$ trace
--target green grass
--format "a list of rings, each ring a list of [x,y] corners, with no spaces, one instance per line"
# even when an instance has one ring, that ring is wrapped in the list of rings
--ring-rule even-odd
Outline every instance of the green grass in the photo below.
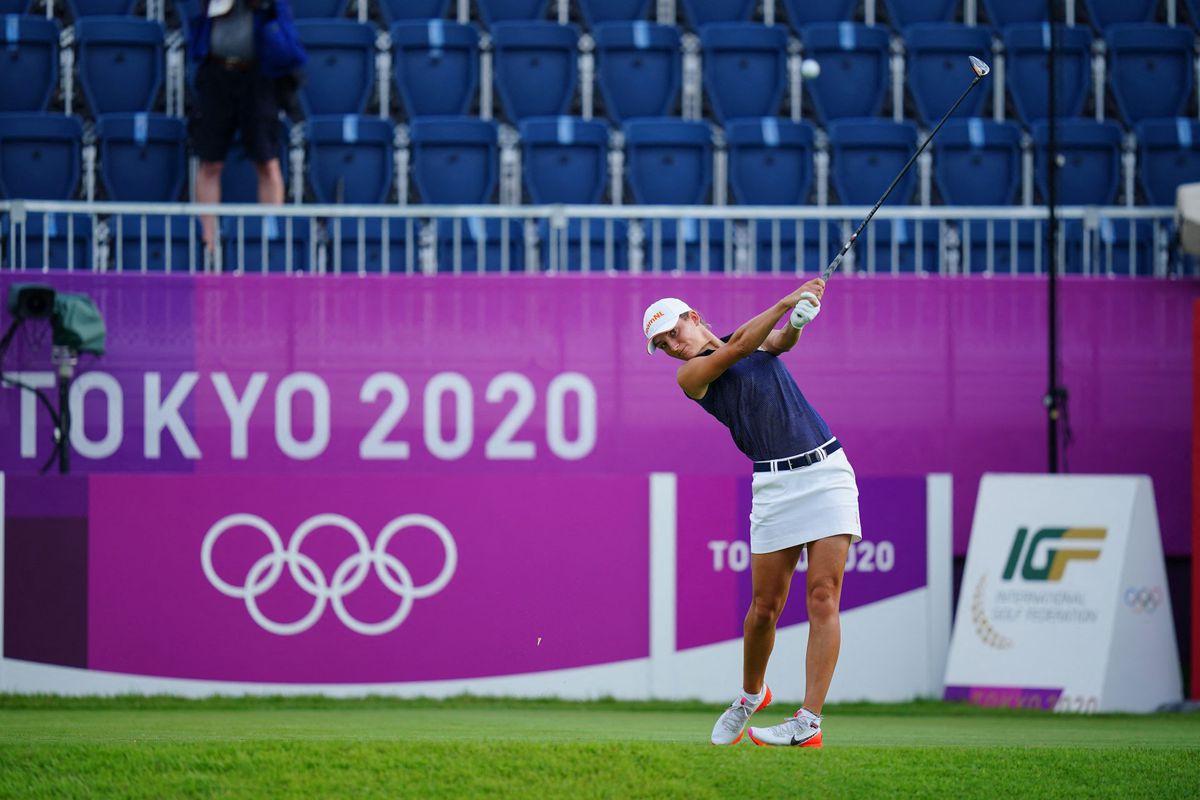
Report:
[[[756,748],[747,741],[734,748],[712,748],[705,741],[719,708],[701,703],[582,703],[455,698],[447,701],[372,699],[338,701],[322,698],[217,698],[199,701],[164,698],[64,698],[0,696],[0,797],[534,797],[691,797],[984,797],[1194,797],[1200,794],[1200,715],[1107,716],[1083,717],[975,709],[934,703],[830,706],[825,723],[826,747],[821,751]],[[781,719],[788,708],[765,711],[766,723]]]

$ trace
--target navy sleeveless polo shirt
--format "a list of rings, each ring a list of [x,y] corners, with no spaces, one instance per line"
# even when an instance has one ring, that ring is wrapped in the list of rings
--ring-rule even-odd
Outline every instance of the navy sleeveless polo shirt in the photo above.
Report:
[[[753,461],[763,461],[789,457],[815,449],[833,438],[828,426],[803,396],[790,372],[777,356],[760,349],[737,362],[710,384],[704,397],[696,402],[729,429],[737,447]],[[705,357],[715,351],[708,351],[700,357]]]

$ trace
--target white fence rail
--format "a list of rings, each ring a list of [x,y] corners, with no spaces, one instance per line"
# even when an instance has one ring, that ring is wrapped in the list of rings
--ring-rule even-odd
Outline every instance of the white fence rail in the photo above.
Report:
[[[622,272],[643,273],[815,273],[825,266],[869,209],[865,207],[595,206],[218,205],[91,202],[0,201],[0,268],[19,271],[180,272],[367,274]],[[894,206],[881,209],[846,261],[844,271],[871,274],[1044,274],[1049,268],[1045,207],[934,207]],[[1065,207],[1060,209],[1059,261],[1065,272],[1099,276],[1138,275],[1162,278],[1197,274],[1196,261],[1178,255],[1173,208]],[[200,218],[217,216],[220,246],[204,247]]]

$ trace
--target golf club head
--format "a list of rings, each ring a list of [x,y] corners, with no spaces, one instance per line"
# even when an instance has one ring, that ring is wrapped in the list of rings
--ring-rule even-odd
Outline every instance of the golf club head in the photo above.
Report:
[[[990,66],[982,60],[974,56],[969,56],[971,67],[976,76],[983,77],[990,73]]]

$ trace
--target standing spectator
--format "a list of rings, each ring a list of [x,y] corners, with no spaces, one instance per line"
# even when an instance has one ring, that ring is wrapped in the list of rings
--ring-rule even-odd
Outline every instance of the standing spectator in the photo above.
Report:
[[[191,145],[200,160],[195,196],[199,203],[220,203],[220,173],[236,132],[240,134],[247,155],[256,166],[259,203],[282,205],[284,193],[279,157],[279,90],[307,60],[295,29],[288,0],[206,0],[203,13],[190,24],[189,56],[197,65],[194,82],[197,99],[190,122]],[[206,216],[202,218],[204,243],[210,254],[218,247],[214,217]]]

